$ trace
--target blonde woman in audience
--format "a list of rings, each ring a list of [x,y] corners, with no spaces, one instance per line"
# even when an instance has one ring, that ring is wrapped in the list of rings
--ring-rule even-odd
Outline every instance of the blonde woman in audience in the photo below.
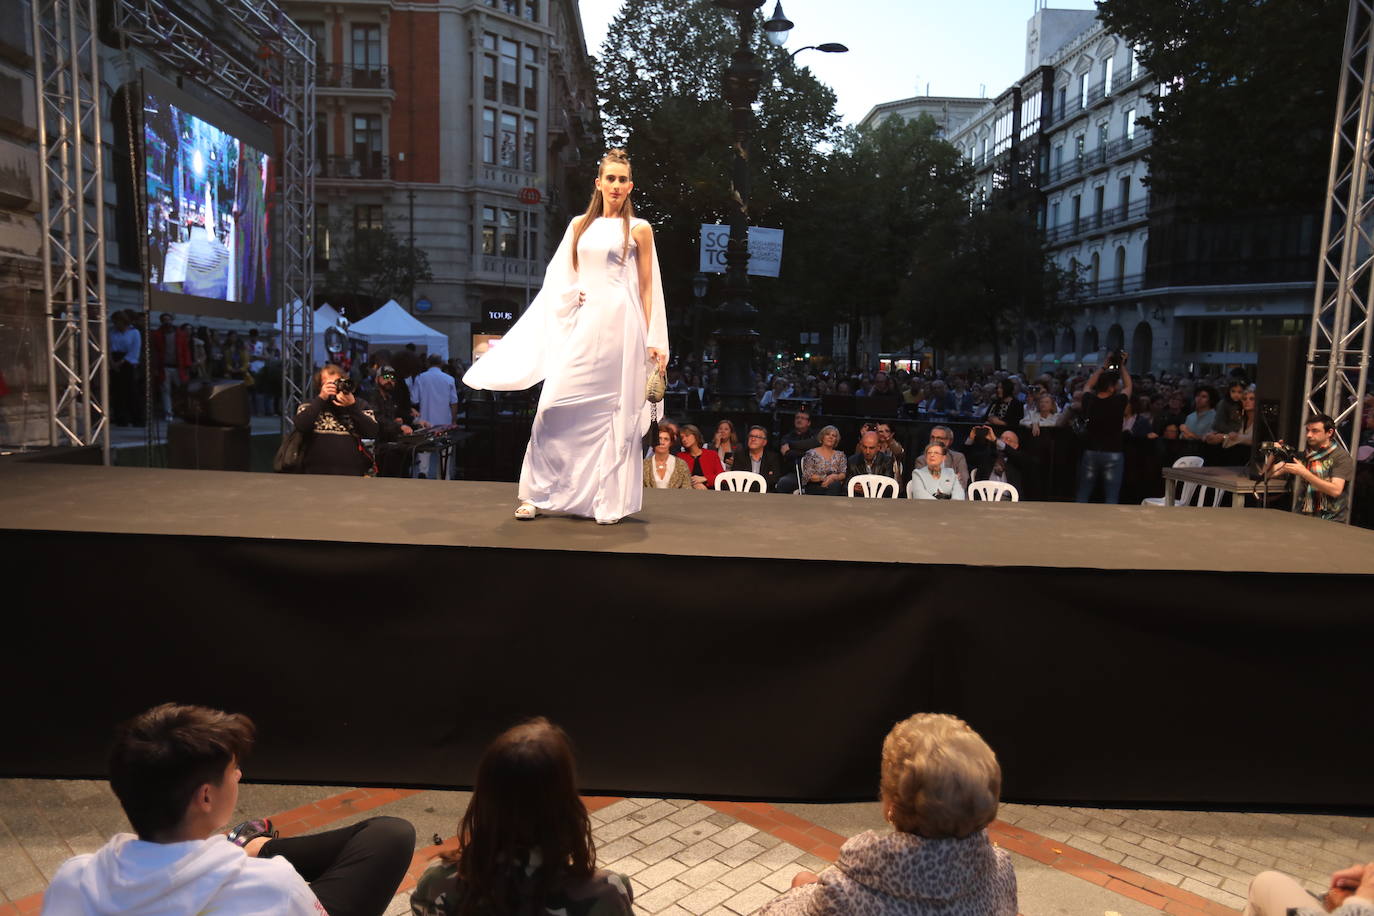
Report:
[[[997,815],[1001,782],[1000,767],[992,750],[974,730],[957,718],[941,714],[919,714],[895,725],[886,738],[882,750],[880,796],[884,816],[892,831],[867,831],[844,842],[838,862],[818,875],[802,871],[793,880],[791,889],[761,908],[759,916],[807,916],[823,914],[978,916],[1014,916],[1017,912],[1017,882],[1009,855],[992,844],[985,828]]]
[[[1062,425],[1063,415],[1056,405],[1053,396],[1048,393],[1042,393],[1036,401],[1036,409],[1024,415],[1021,421],[1022,426],[1030,428],[1032,436],[1039,436],[1042,426],[1052,428]]]
[[[659,428],[658,442],[644,463],[644,488],[673,489],[692,489],[691,477],[686,462],[671,453],[676,443],[676,429]]]
[[[847,457],[838,447],[840,443],[840,432],[834,425],[828,425],[821,430],[818,437],[820,444],[803,455],[800,474],[806,494],[843,496],[848,466]]]

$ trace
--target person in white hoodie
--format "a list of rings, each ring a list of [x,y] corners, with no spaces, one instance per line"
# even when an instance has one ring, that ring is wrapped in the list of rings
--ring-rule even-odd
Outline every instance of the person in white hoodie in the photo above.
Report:
[[[60,866],[44,896],[43,916],[189,916],[214,912],[218,916],[380,916],[394,895],[414,852],[414,829],[406,820],[379,816],[345,828],[294,838],[278,838],[266,819],[241,824],[226,836],[216,832],[230,820],[237,806],[240,763],[252,748],[256,730],[248,717],[195,706],[163,704],[121,725],[110,758],[110,783],[137,835],[121,832],[95,853],[76,856]]]

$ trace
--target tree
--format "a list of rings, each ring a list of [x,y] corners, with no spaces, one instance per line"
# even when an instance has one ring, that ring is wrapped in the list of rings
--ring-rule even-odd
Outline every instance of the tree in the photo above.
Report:
[[[1347,0],[1170,0],[1098,0],[1099,16],[1109,30],[1136,46],[1140,61],[1160,83],[1162,98],[1144,125],[1153,130],[1150,182],[1154,192],[1198,211],[1214,213],[1261,208],[1311,211],[1321,205],[1329,163]]]
[[[733,18],[706,0],[628,0],[609,28],[598,65],[598,79],[604,98],[602,109],[608,143],[625,147],[636,171],[636,211],[655,225],[658,252],[670,302],[691,302],[691,278],[698,270],[699,225],[727,218],[733,137],[727,105],[721,95],[722,74],[739,42]],[[785,251],[794,241],[793,223],[811,200],[815,174],[821,169],[824,148],[838,137],[834,92],[816,80],[806,68],[797,68],[787,53],[768,44],[759,29],[755,48],[765,72],[757,108],[759,120],[751,151],[751,224],[789,229]],[[795,283],[754,279],[750,295],[764,325],[778,323]]]
[[[370,314],[390,299],[409,296],[417,285],[431,281],[433,277],[427,253],[399,235],[388,221],[375,228],[356,229],[346,220],[338,219],[330,227],[331,250],[330,257],[319,296],[337,307],[347,307],[349,319],[356,321]]]
[[[949,228],[948,235],[928,235],[918,249],[903,294],[907,334],[943,349],[969,351],[991,344],[995,368],[1002,368],[1003,350],[1024,328],[1058,324],[1065,314],[1064,294],[1076,286],[1076,277],[1057,267],[1044,247],[1042,236],[1013,199],[999,197],[985,206],[973,206]]]

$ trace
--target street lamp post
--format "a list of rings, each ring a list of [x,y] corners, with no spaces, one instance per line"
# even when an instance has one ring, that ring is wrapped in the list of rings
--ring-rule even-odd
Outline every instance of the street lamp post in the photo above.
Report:
[[[712,0],[713,4],[735,14],[739,25],[740,43],[724,73],[723,94],[730,106],[734,138],[734,153],[731,177],[731,198],[730,233],[726,251],[725,302],[720,311],[721,322],[717,331],[719,368],[717,386],[723,410],[746,410],[755,407],[755,390],[749,365],[759,333],[751,327],[756,310],[749,302],[748,245],[750,186],[749,162],[751,142],[756,125],[753,106],[757,99],[764,70],[752,50],[756,12],[767,0]],[[763,25],[770,43],[781,48],[794,24],[783,13],[780,0],[776,0],[773,14]],[[813,48],[830,53],[848,51],[844,44],[830,43],[800,49]]]

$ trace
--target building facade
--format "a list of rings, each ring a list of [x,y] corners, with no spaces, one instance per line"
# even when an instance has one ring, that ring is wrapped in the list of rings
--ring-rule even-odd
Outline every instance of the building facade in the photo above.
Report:
[[[1080,280],[1067,318],[1061,325],[1022,328],[1018,349],[1028,373],[1096,364],[1103,351],[1125,347],[1137,372],[1167,370],[1205,372],[1254,367],[1259,335],[1302,333],[1311,310],[1313,282],[1304,278],[1316,257],[1316,227],[1313,216],[1281,215],[1262,220],[1203,226],[1151,197],[1148,188],[1150,133],[1139,123],[1167,93],[1142,66],[1127,42],[1107,32],[1093,11],[1038,9],[1027,25],[1026,75],[949,138],[976,170],[975,196],[985,199],[1007,189],[1025,195],[1055,262]]]
[[[316,224],[317,291],[337,247],[333,232],[364,232],[386,225],[427,253],[433,279],[412,290],[395,290],[391,295],[427,323],[450,336],[450,353],[467,359],[473,331],[500,330],[508,315],[518,315],[542,282],[543,266],[591,183],[591,153],[601,143],[594,77],[575,0],[476,0],[445,4],[388,0],[287,0],[286,9],[316,41],[318,58]]]
[[[923,115],[930,115],[939,129],[939,136],[946,139],[956,134],[972,120],[989,107],[990,100],[986,98],[919,96],[875,105],[860,122],[860,129],[871,129],[890,117],[898,117],[909,122]]]

